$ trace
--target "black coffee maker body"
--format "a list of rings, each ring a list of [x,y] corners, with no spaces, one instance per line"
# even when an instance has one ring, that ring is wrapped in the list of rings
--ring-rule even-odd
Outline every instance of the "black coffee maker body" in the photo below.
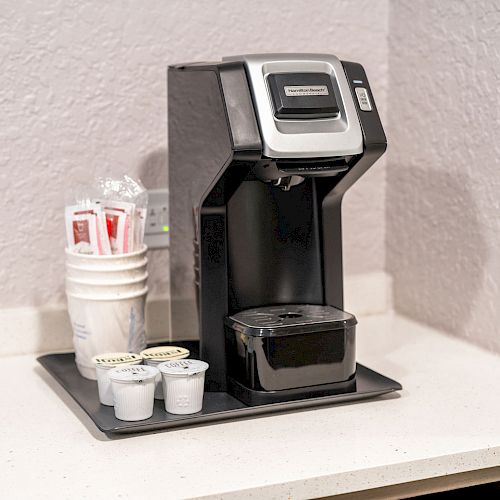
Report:
[[[232,57],[216,63],[181,64],[168,69],[171,306],[171,329],[174,339],[200,338],[200,357],[211,365],[206,375],[206,390],[228,392],[250,405],[300,399],[352,391],[356,383],[355,331],[356,318],[343,310],[341,204],[344,193],[386,150],[386,139],[365,72],[360,64],[341,61],[333,55],[303,54],[267,54]]]

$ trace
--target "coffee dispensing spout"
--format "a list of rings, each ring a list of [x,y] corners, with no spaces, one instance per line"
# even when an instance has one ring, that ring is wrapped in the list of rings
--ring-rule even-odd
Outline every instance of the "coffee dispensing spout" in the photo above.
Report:
[[[306,161],[302,159],[272,160],[259,162],[253,167],[252,172],[256,178],[280,188],[284,191],[288,191],[293,187],[302,183],[306,177],[333,177],[349,169],[349,162],[352,157],[345,157],[322,159],[314,159]]]
[[[289,176],[287,177],[281,177],[271,182],[274,186],[278,187],[284,191],[289,191],[292,186],[295,186],[301,184],[305,179],[304,177],[298,176]]]

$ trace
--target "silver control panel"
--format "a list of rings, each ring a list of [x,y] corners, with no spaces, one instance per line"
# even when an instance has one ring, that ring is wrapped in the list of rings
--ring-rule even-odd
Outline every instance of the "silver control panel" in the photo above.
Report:
[[[358,100],[359,106],[362,111],[372,111],[372,107],[370,101],[366,88],[360,87],[356,87],[355,90],[356,95]]]
[[[332,55],[318,54],[255,54],[224,58],[223,61],[243,61],[246,68],[263,142],[263,154],[270,158],[292,158],[333,157],[360,154],[363,150],[363,137],[353,98],[342,64],[338,58]],[[274,114],[272,94],[267,78],[282,74],[300,74],[308,73],[329,75],[338,111],[330,116],[308,118],[307,116],[284,118]],[[323,84],[298,82],[297,84],[286,84],[283,94],[292,100],[296,96],[329,96],[328,88]]]

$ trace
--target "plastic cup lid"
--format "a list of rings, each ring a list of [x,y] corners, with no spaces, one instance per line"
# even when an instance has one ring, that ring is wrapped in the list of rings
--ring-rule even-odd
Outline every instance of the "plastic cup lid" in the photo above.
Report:
[[[106,353],[97,355],[92,358],[92,362],[96,365],[111,367],[117,366],[121,365],[134,364],[138,363],[142,361],[142,357],[140,355],[133,353],[117,352],[115,353]]]
[[[182,347],[174,346],[160,346],[146,349],[141,352],[141,356],[146,360],[154,361],[156,360],[160,362],[165,361],[176,359],[181,359],[185,358],[189,356],[190,352],[189,350]]]
[[[158,367],[161,373],[164,373],[169,375],[180,376],[193,375],[202,372],[206,371],[209,367],[208,363],[200,360],[190,359],[184,359],[180,360],[176,360],[168,361],[161,363]]]
[[[144,365],[133,365],[131,366],[119,367],[111,369],[109,373],[109,378],[113,381],[124,383],[139,383],[156,378],[159,372],[156,367]]]

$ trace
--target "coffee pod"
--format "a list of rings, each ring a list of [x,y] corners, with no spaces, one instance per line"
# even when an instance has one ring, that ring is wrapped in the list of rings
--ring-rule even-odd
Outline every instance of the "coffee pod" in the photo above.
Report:
[[[146,349],[140,353],[144,360],[144,363],[150,366],[154,366],[158,367],[159,364],[171,360],[187,358],[190,354],[189,350],[182,347],[174,346],[159,346]],[[155,389],[155,399],[164,399],[161,378]]]
[[[139,354],[119,352],[117,353],[107,353],[98,355],[93,357],[91,361],[95,364],[98,386],[99,399],[102,405],[113,406],[113,392],[110,379],[109,378],[109,371],[113,368],[128,365],[137,365],[142,363],[142,358]]]
[[[163,391],[165,395],[165,408],[168,413],[177,414],[191,414],[201,411],[203,402],[205,373],[209,366],[206,362],[192,359],[179,360],[169,361],[162,363],[158,366],[162,376]]]
[[[136,421],[148,419],[152,416],[154,404],[154,391],[156,379],[159,378],[159,372],[157,368],[152,366],[138,365],[134,366],[117,367],[110,370],[109,375],[113,389],[115,418],[126,421]]]

